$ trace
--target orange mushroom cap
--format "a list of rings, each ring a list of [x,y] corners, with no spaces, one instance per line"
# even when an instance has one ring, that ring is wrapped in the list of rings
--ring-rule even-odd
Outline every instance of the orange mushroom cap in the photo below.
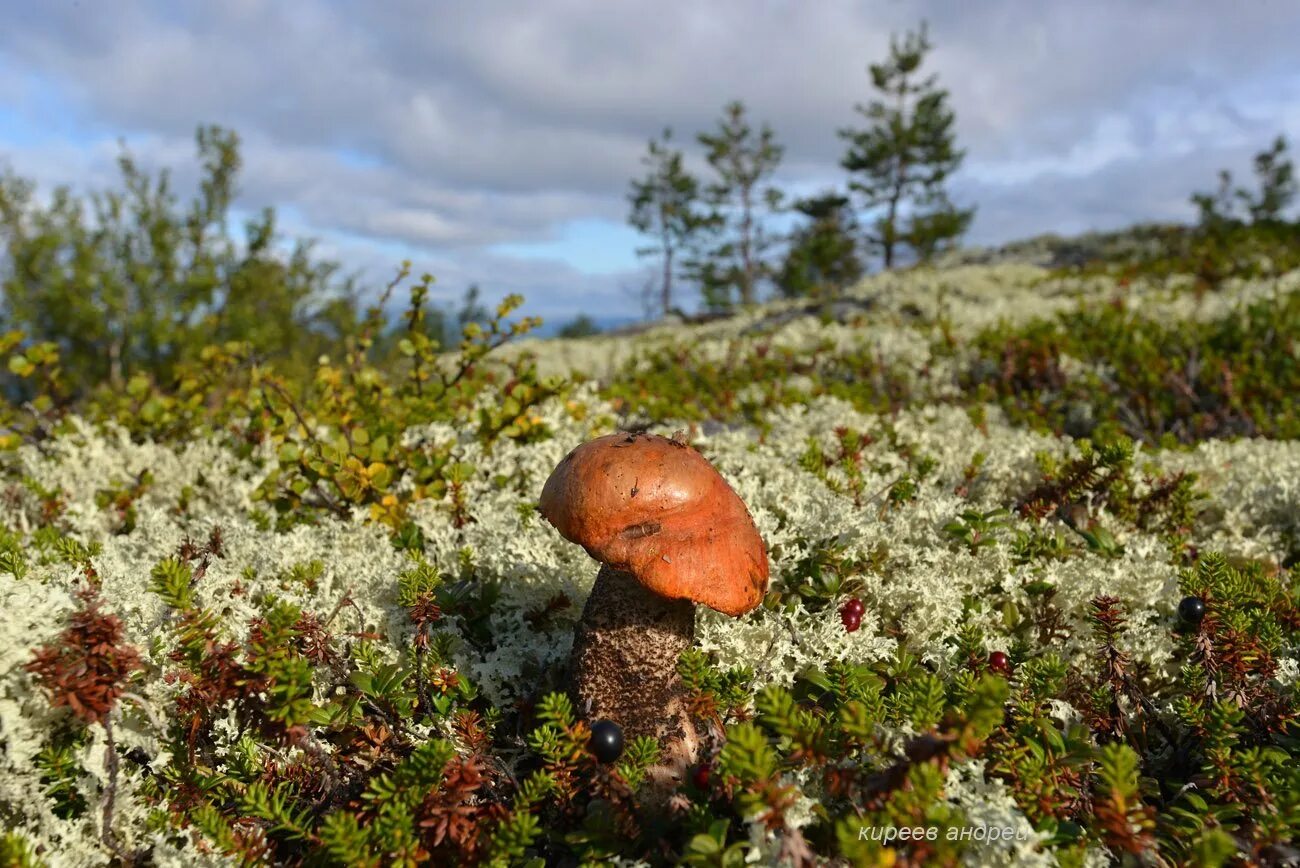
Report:
[[[696,449],[675,440],[651,434],[622,432],[597,438],[570,451],[545,483],[540,502],[541,513],[565,538],[581,545],[597,560],[633,574],[646,588],[668,599],[688,599],[735,617],[760,604],[767,587],[769,572],[767,549],[744,503],[712,465]]]

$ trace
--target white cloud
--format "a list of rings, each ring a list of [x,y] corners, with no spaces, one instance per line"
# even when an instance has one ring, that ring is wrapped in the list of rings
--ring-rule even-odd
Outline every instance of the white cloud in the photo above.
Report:
[[[852,105],[870,98],[866,65],[886,54],[890,35],[928,17],[935,49],[927,65],[950,91],[968,161],[953,185],[981,206],[972,238],[1003,241],[1032,225],[1042,230],[1105,224],[1119,217],[1190,216],[1185,194],[1209,185],[1221,164],[1247,172],[1249,156],[1283,129],[1300,139],[1300,79],[1289,65],[1300,7],[1275,0],[1224,7],[1216,2],[1018,2],[877,4],[726,0],[714,3],[557,0],[543,4],[394,2],[364,6],[295,0],[210,3],[137,0],[111,4],[28,4],[0,30],[3,71],[20,73],[0,90],[0,151],[20,173],[51,181],[108,181],[118,134],[149,164],[176,166],[180,181],[192,174],[192,130],[211,121],[236,128],[246,140],[242,204],[287,206],[311,235],[352,239],[356,250],[406,246],[434,262],[474,263],[487,290],[517,278],[507,257],[486,253],[491,245],[556,241],[574,220],[624,220],[626,183],[638,173],[646,139],[672,124],[680,144],[712,125],[725,101],[744,98],[754,119],[770,121],[787,150],[781,181],[806,190],[841,181],[839,128],[858,122]],[[574,308],[590,286],[578,279],[552,288]],[[602,292],[628,277],[605,274]],[[582,261],[564,266],[581,276]]]

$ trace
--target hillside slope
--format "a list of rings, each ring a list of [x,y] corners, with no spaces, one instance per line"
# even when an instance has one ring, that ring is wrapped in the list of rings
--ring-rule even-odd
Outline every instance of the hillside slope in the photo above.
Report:
[[[274,421],[243,409],[224,422],[170,437],[134,428],[131,418],[66,418],[49,438],[5,452],[0,547],[0,813],[10,831],[2,850],[15,864],[94,865],[135,853],[149,864],[478,862],[551,864],[621,855],[624,864],[707,861],[725,849],[758,863],[1103,864],[1125,852],[1205,865],[1231,852],[1262,862],[1286,853],[1300,826],[1300,608],[1293,568],[1300,558],[1300,449],[1293,387],[1300,376],[1300,272],[1197,295],[1189,282],[1060,277],[1033,265],[1005,263],[877,275],[825,307],[779,301],[706,325],[663,324],[641,334],[510,343],[492,355],[519,378],[573,377],[523,397],[501,378],[476,384],[463,411],[408,425],[378,446],[380,421],[400,405],[344,392]],[[772,583],[765,605],[738,620],[700,609],[694,650],[681,667],[709,731],[710,772],[682,786],[670,825],[635,806],[649,746],[630,747],[621,766],[600,766],[585,752],[583,724],[553,698],[596,565],[535,514],[542,482],[574,445],[619,427],[647,426],[663,435],[681,429],[744,499],[770,551]],[[111,650],[131,646],[140,659],[115,675]],[[121,627],[87,616],[86,587]],[[1185,597],[1204,601],[1206,615],[1189,622]],[[860,624],[843,614],[851,599],[862,601]],[[934,830],[900,842],[899,828]],[[84,712],[96,689],[102,715]]]

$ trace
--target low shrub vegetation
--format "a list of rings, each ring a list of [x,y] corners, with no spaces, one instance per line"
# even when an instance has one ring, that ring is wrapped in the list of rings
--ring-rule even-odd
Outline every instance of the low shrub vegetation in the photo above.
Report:
[[[65,400],[59,346],[7,337],[9,374],[36,399],[7,404],[0,579],[6,631],[0,686],[0,810],[9,829],[0,846],[7,864],[737,864],[757,862],[880,864],[1278,863],[1290,857],[1299,822],[1300,606],[1292,568],[1300,550],[1300,453],[1295,446],[1295,275],[1242,285],[1233,298],[1196,302],[1195,288],[1002,266],[890,274],[860,283],[837,310],[776,303],[725,321],[650,331],[603,371],[553,370],[615,339],[520,343],[531,321],[510,321],[514,299],[444,353],[419,328],[429,281],[408,281],[407,332],[390,358],[364,328],[306,377],[287,377],[237,343],[210,346],[163,377],[145,374]],[[563,692],[562,669],[593,566],[535,515],[541,482],[576,442],[630,423],[688,435],[742,495],[769,545],[774,580],[763,606],[736,621],[703,610],[680,670],[706,737],[705,759],[662,807],[640,795],[659,745],[642,738],[606,764],[589,750],[590,726]]]
[[[1068,271],[1004,262],[877,274],[830,298],[778,300],[699,324],[662,325],[640,334],[534,341],[517,297],[467,321],[451,346],[430,325],[430,278],[400,273],[377,306],[302,356],[196,324],[158,345],[166,364],[147,365],[148,346],[127,344],[108,362],[59,334],[15,330],[0,339],[5,379],[0,415],[0,861],[7,865],[922,865],[1287,865],[1300,829],[1300,421],[1296,415],[1300,272],[1241,273],[1210,288],[1188,271]],[[665,799],[646,798],[661,746],[644,736],[598,758],[589,721],[564,691],[564,665],[596,568],[537,514],[542,483],[573,446],[621,426],[689,439],[743,498],[769,548],[772,584],[759,608],[735,620],[702,608],[678,668],[702,739],[702,760]],[[404,294],[406,318],[391,328],[381,310]],[[220,261],[240,274],[254,267],[235,256]]]

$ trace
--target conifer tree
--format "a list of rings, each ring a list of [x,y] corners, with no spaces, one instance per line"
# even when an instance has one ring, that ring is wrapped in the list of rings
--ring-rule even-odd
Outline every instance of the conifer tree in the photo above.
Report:
[[[808,296],[820,299],[832,297],[862,276],[863,265],[857,251],[856,237],[858,228],[850,210],[848,197],[832,192],[801,200],[794,204],[794,209],[812,221],[793,233],[789,249],[777,277],[777,285],[783,295],[790,297]]]
[[[672,128],[665,128],[660,138],[651,140],[641,163],[649,170],[641,180],[633,180],[628,198],[631,204],[629,222],[634,228],[653,237],[655,244],[637,250],[638,256],[657,256],[661,258],[662,271],[659,289],[661,310],[666,315],[671,311],[673,282],[682,266],[678,257],[693,241],[698,231],[708,222],[708,217],[699,210],[700,187],[698,181],[684,169],[682,152],[671,146]]]
[[[1214,193],[1193,193],[1191,200],[1198,210],[1200,227],[1205,230],[1218,231],[1241,222],[1231,214],[1234,209],[1231,171],[1221,169],[1218,174],[1219,184]]]
[[[1219,188],[1213,193],[1198,193],[1190,197],[1200,213],[1200,222],[1203,228],[1214,228],[1229,225],[1240,225],[1243,221],[1234,215],[1234,204],[1239,204],[1250,223],[1276,223],[1284,219],[1284,213],[1298,195],[1293,163],[1286,157],[1287,142],[1284,136],[1278,135],[1270,149],[1255,154],[1254,168],[1260,190],[1255,194],[1242,186],[1232,191],[1232,173],[1222,169],[1219,174]]]
[[[881,252],[886,269],[893,267],[900,243],[910,246],[922,260],[955,241],[969,227],[975,209],[958,209],[948,200],[943,182],[960,164],[966,152],[956,148],[953,127],[955,116],[947,104],[947,91],[937,88],[935,75],[917,81],[918,72],[930,45],[924,23],[918,32],[908,33],[902,41],[892,39],[889,60],[869,67],[872,83],[881,97],[855,109],[871,123],[866,129],[842,129],[839,134],[850,146],[840,164],[853,176],[850,185],[865,209],[879,212],[868,239],[873,250]]]
[[[759,209],[773,210],[780,205],[781,191],[767,183],[780,163],[784,148],[776,143],[772,129],[765,122],[757,131],[750,125],[742,101],[733,101],[727,105],[715,131],[698,135],[698,140],[706,149],[706,158],[717,178],[706,190],[710,227],[716,230],[716,244],[706,255],[701,284],[710,306],[728,307],[734,290],[743,305],[756,301],[759,284],[772,270],[764,256],[776,239],[764,230]]]

